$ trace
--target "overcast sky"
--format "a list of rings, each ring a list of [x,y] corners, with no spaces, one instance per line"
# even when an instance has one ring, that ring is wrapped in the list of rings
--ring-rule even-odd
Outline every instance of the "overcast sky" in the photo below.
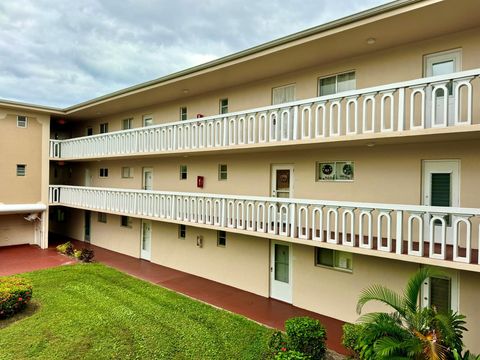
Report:
[[[153,79],[239,51],[299,31],[385,3],[390,0],[300,0],[296,1],[274,0],[111,0],[1,0],[0,5],[0,98],[37,104],[61,107],[68,106],[136,84]]]

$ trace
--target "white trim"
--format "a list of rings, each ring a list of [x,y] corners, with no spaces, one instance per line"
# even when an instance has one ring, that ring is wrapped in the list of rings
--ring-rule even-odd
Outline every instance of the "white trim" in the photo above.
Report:
[[[451,310],[455,312],[460,312],[460,280],[459,271],[450,269],[440,268],[435,268],[445,275],[437,277],[449,277],[451,286],[450,300]],[[429,307],[430,305],[430,297],[429,299],[430,291],[430,277],[424,283],[421,289],[421,304],[422,308]]]
[[[0,202],[0,214],[17,214],[35,212],[42,212],[47,210],[47,206],[43,204],[1,204]]]
[[[290,172],[290,179],[289,194],[288,198],[292,198],[294,195],[294,165],[292,164],[272,164],[271,167],[271,188],[270,193],[272,198],[276,198],[277,189],[276,188],[276,170],[289,170]]]
[[[291,243],[284,242],[280,241],[273,241],[272,239],[270,247],[270,297],[275,299],[289,303],[293,303],[293,247]],[[275,254],[274,249],[275,245],[283,245],[289,247],[289,275],[289,280],[288,284],[282,282],[281,285],[279,281],[274,280],[275,269],[274,268],[275,258]]]

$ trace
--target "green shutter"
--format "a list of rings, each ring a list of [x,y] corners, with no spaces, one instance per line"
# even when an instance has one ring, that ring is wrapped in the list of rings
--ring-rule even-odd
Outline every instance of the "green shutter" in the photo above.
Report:
[[[451,306],[451,281],[449,278],[431,277],[430,280],[430,305],[435,307],[439,313],[445,314],[450,310]]]
[[[451,174],[447,173],[431,173],[431,206],[438,206],[447,207],[451,206]]]

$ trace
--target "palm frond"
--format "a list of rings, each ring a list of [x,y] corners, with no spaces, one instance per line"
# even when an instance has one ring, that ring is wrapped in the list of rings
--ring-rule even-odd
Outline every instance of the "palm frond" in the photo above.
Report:
[[[371,301],[378,301],[387,305],[391,307],[401,314],[404,314],[405,311],[404,302],[400,295],[384,286],[380,285],[372,285],[361,292],[359,299],[357,303],[357,313],[360,314],[365,304]]]
[[[456,313],[450,311],[446,314],[436,314],[435,318],[442,340],[445,345],[453,350],[454,349],[461,352],[463,345],[463,331],[468,331],[464,325],[466,324],[465,317],[464,315]]]
[[[379,358],[391,359],[392,357],[405,356],[406,354],[403,342],[398,339],[387,336],[377,340],[374,345],[375,352]]]
[[[431,276],[438,276],[443,274],[443,273],[435,269],[428,267],[421,268],[410,278],[404,291],[404,298],[405,304],[408,310],[412,312],[416,312],[418,305],[418,300],[423,283]]]

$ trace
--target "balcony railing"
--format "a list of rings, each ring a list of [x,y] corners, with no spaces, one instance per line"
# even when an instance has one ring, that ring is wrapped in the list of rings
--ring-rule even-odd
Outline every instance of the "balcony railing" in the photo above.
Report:
[[[272,146],[289,143],[305,142],[319,142],[342,137],[353,139],[361,135],[365,138],[374,138],[380,134],[385,134],[426,129],[442,128],[473,124],[474,100],[480,98],[480,89],[471,81],[480,76],[480,69],[363,89],[260,108],[184,121],[65,140],[50,140],[50,158],[73,159],[204,150],[254,146]]]
[[[391,253],[404,256],[428,258],[470,264],[480,264],[478,257],[480,209],[348,202],[207,194],[64,186],[50,186],[50,204],[67,206],[137,217],[147,217],[167,222],[183,222],[210,226],[214,228],[235,229],[257,234],[302,240],[333,244],[342,246],[347,252],[349,248],[366,249],[377,252]]]

